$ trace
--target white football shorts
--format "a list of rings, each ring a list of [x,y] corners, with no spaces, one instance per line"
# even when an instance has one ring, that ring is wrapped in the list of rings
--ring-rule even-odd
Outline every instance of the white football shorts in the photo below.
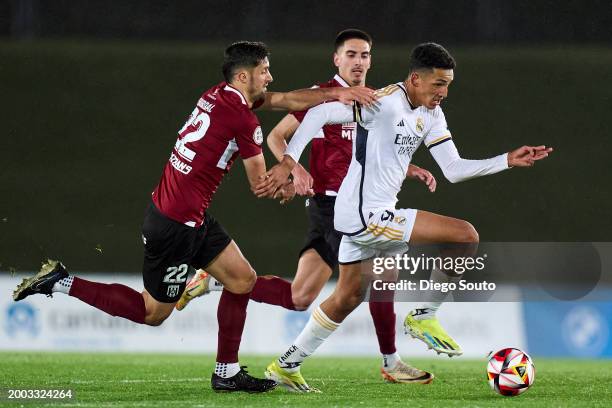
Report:
[[[353,263],[371,258],[377,256],[394,256],[398,254],[402,254],[408,251],[408,242],[412,233],[417,213],[417,209],[384,209],[376,212],[371,215],[367,222],[367,228],[362,232],[353,236],[344,235],[341,240],[338,259],[340,264],[344,264]]]

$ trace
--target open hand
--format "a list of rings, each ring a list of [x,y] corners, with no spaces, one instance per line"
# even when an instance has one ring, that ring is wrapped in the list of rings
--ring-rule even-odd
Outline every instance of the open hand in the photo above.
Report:
[[[536,161],[541,160],[547,157],[553,150],[553,148],[541,145],[539,146],[523,146],[515,150],[508,153],[508,166],[513,167],[530,167],[534,165]]]
[[[375,95],[375,91],[369,88],[361,86],[355,86],[353,87],[343,87],[333,88],[336,95],[336,99],[341,102],[348,105],[353,103],[355,101],[364,106],[368,107],[373,105],[377,99]]]

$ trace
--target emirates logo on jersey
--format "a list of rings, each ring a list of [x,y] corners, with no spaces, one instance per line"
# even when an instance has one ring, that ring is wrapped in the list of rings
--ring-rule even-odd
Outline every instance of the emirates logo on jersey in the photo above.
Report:
[[[255,130],[253,134],[253,139],[254,141],[257,145],[261,145],[263,141],[263,134],[260,126],[258,126]]]

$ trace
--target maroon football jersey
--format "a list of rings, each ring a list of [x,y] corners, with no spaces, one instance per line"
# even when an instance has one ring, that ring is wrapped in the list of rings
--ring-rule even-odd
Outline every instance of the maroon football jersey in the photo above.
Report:
[[[194,227],[202,224],[205,212],[224,175],[229,171],[238,153],[244,159],[260,154],[263,136],[258,119],[249,107],[243,95],[236,89],[223,82],[203,93],[186,123],[179,131],[177,140],[169,160],[164,169],[160,182],[153,192],[152,197],[155,205],[164,215],[178,222]],[[261,105],[263,99],[254,105],[254,109]]]
[[[313,191],[318,194],[336,195],[344,178],[346,175],[350,164],[352,155],[352,140],[355,134],[356,128],[356,123],[350,121],[349,123],[325,125],[320,133],[313,137],[310,156],[309,169],[310,173],[313,178]],[[337,87],[347,87],[349,86],[338,74],[333,79],[317,86],[322,88]],[[307,111],[292,112],[298,121],[302,121]]]

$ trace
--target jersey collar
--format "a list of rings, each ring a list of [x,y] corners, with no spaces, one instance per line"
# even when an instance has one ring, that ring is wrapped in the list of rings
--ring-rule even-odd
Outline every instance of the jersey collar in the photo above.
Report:
[[[411,110],[415,110],[419,107],[415,107],[412,102],[411,102],[406,89],[403,82],[396,83],[404,93],[407,101],[411,109]]]
[[[226,84],[224,88],[225,91],[230,91],[235,93],[240,97],[241,101],[244,105],[248,105],[245,98],[241,92],[237,89],[228,84]]]
[[[342,87],[350,87],[348,83],[338,74],[337,73],[334,77],[334,80],[339,83]]]

